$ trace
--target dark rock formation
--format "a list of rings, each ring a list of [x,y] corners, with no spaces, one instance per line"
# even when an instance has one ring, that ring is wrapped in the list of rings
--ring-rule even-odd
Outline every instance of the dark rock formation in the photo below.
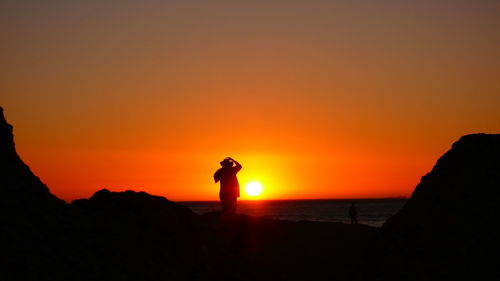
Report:
[[[69,208],[69,217],[72,221],[70,229],[77,232],[76,236],[85,246],[74,253],[71,255],[81,259],[76,268],[71,269],[79,272],[81,280],[198,280],[205,276],[210,279],[214,279],[209,270],[212,261],[207,256],[202,234],[206,231],[199,221],[199,217],[186,207],[172,202],[163,197],[153,196],[143,192],[126,191],[122,192],[112,192],[104,189],[97,192],[89,199],[75,200]]]
[[[16,152],[13,136],[13,127],[7,123],[3,114],[3,110],[0,106],[0,209],[3,212],[24,213],[22,214],[30,213],[34,215],[63,207],[65,203],[49,192],[47,186],[41,182],[39,178],[35,176],[27,165],[21,160]]]
[[[407,270],[407,274],[433,280],[458,280],[469,278],[478,280],[480,276],[492,270],[490,257],[495,261],[498,257],[498,239],[500,232],[497,227],[500,210],[500,135],[475,134],[465,136],[453,144],[452,148],[439,159],[431,171],[423,177],[404,207],[384,224],[383,231],[389,236],[391,253],[394,260]]]
[[[3,111],[0,107],[0,280],[41,280],[48,276],[56,275],[64,271],[65,259],[59,254],[66,251],[65,244],[59,241],[59,229],[61,225],[61,217],[66,209],[65,203],[50,193],[47,187],[34,175],[30,169],[19,157],[16,152],[13,137],[12,126],[7,123],[3,115]],[[60,264],[61,271],[55,272],[53,268]],[[54,274],[46,274],[52,270]]]

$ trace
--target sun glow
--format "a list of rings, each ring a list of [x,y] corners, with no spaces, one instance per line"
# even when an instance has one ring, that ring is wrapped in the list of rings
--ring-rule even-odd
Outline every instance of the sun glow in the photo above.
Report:
[[[261,195],[263,191],[263,187],[261,183],[254,181],[250,182],[245,186],[245,193],[246,191],[247,195],[252,196],[252,197]]]

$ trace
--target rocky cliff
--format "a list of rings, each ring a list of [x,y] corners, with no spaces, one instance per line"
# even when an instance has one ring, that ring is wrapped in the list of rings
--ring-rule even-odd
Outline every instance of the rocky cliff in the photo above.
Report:
[[[0,208],[5,210],[5,212],[24,213],[30,213],[34,214],[63,207],[65,203],[52,194],[44,183],[36,176],[32,172],[28,166],[21,160],[16,151],[13,135],[13,128],[5,119],[2,108],[0,108]]]
[[[385,223],[382,229],[389,236],[391,253],[397,263],[404,262],[399,266],[406,267],[409,273],[417,271],[427,279],[459,279],[467,277],[478,279],[492,270],[491,262],[500,257],[498,253],[498,238],[500,234],[497,221],[500,215],[500,134],[474,134],[464,136],[451,146],[453,147],[441,157],[430,172],[424,176],[416,187],[411,197],[402,209]]]

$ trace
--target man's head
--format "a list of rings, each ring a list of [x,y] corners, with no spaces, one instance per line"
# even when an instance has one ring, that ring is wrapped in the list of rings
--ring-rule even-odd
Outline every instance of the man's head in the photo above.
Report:
[[[230,159],[226,158],[224,160],[220,162],[220,165],[223,167],[231,167],[233,166],[233,162]]]

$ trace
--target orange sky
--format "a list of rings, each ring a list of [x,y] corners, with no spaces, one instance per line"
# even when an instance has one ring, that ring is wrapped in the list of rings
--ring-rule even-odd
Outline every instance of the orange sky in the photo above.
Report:
[[[0,105],[4,107],[7,120],[13,125],[18,153],[57,196],[68,201],[89,196],[100,188],[142,190],[174,200],[217,200],[218,187],[211,178],[223,157],[230,156],[241,162],[240,182],[259,181],[264,185],[263,199],[381,197],[408,196],[423,175],[430,170],[435,162],[461,135],[480,132],[500,133],[500,4],[496,1],[235,1],[7,1],[0,3],[1,68],[0,79]]]

